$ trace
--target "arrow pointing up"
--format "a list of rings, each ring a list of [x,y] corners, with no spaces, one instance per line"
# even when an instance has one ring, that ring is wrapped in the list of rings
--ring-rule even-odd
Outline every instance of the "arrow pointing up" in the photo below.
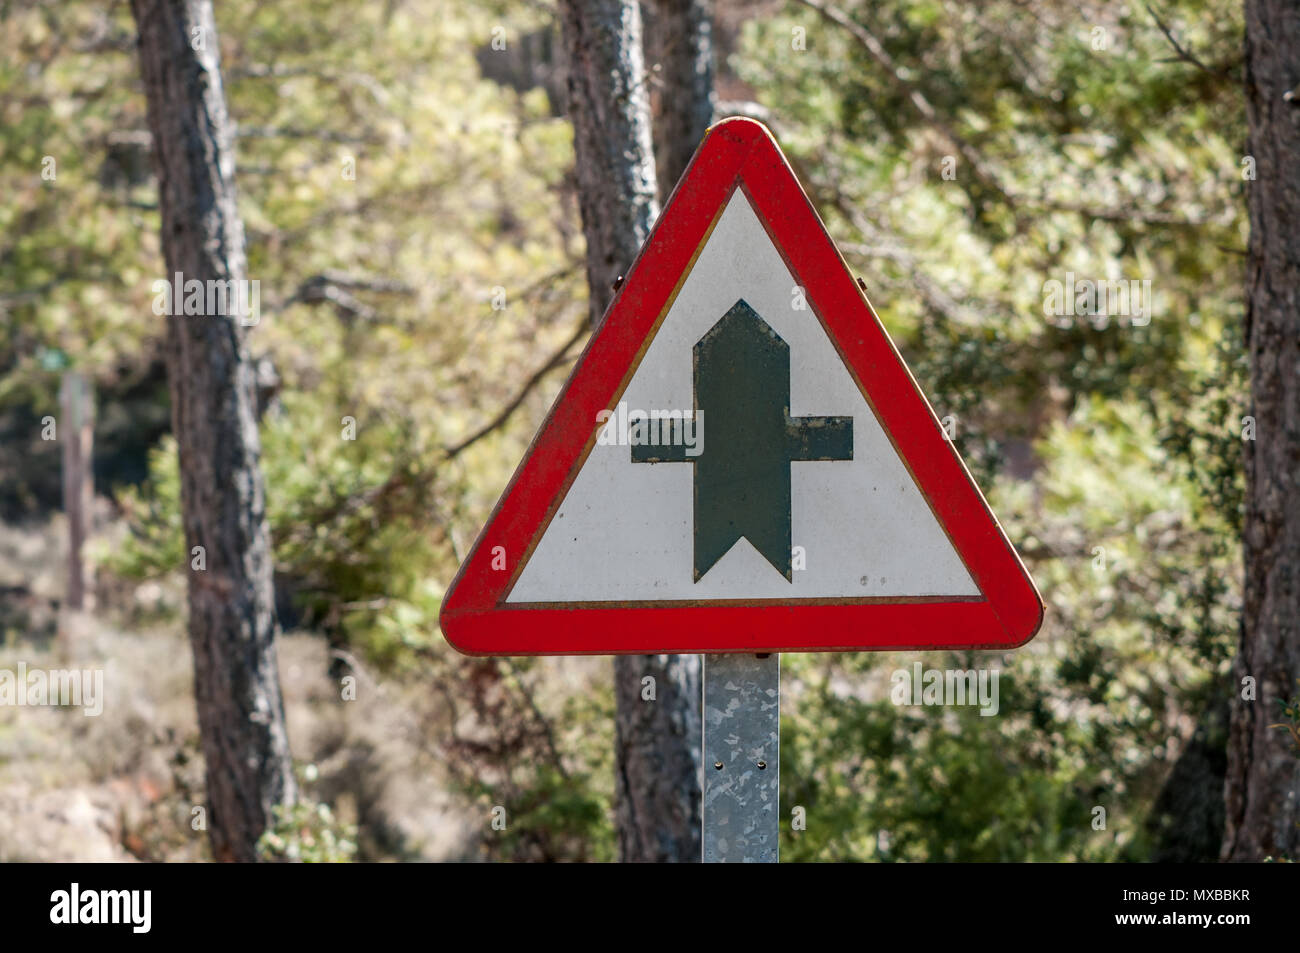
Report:
[[[694,464],[694,578],[696,582],[744,536],[775,569],[792,582],[791,462],[853,459],[852,416],[790,417],[790,354],[788,345],[742,298],[694,345],[694,385],[696,409],[708,423],[709,434],[700,456],[688,456],[683,445],[632,445],[632,462],[689,462]]]

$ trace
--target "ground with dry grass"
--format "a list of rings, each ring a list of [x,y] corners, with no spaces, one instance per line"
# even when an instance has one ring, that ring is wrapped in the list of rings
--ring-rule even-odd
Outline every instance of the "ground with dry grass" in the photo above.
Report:
[[[63,551],[61,517],[48,523],[26,526],[0,525],[0,670],[100,669],[103,673],[103,713],[89,717],[79,708],[0,706],[0,861],[176,861],[208,859],[206,836],[194,827],[204,796],[188,645],[180,615],[181,587],[154,583],[134,587],[100,578],[95,611],[76,618],[61,614]],[[287,633],[280,646],[280,666],[292,746],[310,797],[332,806],[338,822],[356,827],[359,860],[439,860],[479,858],[482,825],[471,821],[471,807],[449,790],[427,741],[437,715],[419,686],[379,680],[356,669],[356,700],[345,701],[340,686],[328,676],[328,651],[311,633]],[[98,538],[112,542],[115,528],[106,525]]]

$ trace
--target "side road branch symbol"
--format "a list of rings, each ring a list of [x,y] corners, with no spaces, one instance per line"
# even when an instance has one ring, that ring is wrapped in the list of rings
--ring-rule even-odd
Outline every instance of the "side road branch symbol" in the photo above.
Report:
[[[630,448],[633,463],[694,463],[694,579],[697,583],[743,535],[775,569],[792,582],[792,532],[791,467],[792,462],[853,460],[853,421],[851,416],[790,417],[790,347],[742,298],[695,344],[693,350],[695,403],[710,427],[703,454],[687,457],[684,447],[671,445],[635,445]]]

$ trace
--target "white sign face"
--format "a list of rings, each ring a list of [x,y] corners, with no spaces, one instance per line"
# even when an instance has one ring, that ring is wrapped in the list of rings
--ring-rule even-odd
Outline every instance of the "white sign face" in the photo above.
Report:
[[[619,400],[622,411],[609,420],[507,596],[509,603],[654,602],[980,596],[979,589],[866,401],[743,192],[736,189]],[[691,421],[696,406],[693,374],[695,346],[742,299],[789,347],[791,417],[851,417],[852,459],[796,460],[790,464],[791,571],[789,579],[743,537],[695,579],[693,465],[637,462],[621,437],[629,417],[679,412]],[[698,424],[699,451],[710,445],[708,417]]]

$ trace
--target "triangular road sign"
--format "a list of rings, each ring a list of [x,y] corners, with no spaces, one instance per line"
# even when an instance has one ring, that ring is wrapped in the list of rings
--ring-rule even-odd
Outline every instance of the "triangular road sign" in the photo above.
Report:
[[[447,640],[464,653],[488,655],[753,652],[1016,647],[1036,633],[1044,610],[1036,588],[839,253],[770,133],[758,122],[731,118],[711,128],[445,598],[440,619]]]

